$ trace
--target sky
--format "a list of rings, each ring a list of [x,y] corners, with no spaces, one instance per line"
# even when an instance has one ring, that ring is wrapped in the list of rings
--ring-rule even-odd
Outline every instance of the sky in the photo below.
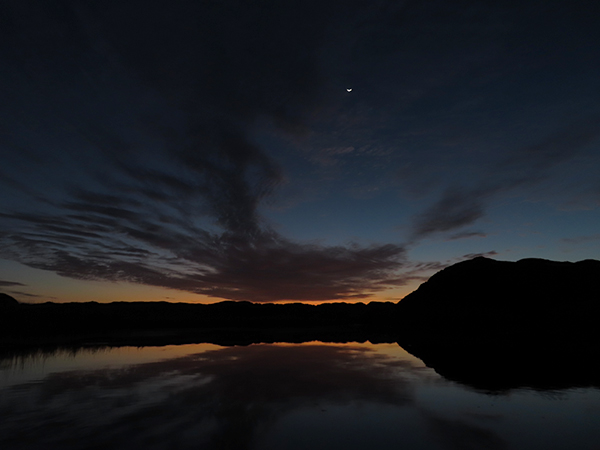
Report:
[[[255,1],[7,0],[0,3],[0,290],[24,302],[65,301],[179,301],[209,303],[230,299],[259,302],[398,301],[441,268],[480,255],[511,261],[532,257],[566,261],[597,259],[600,254],[600,52],[600,3],[563,1],[386,1],[318,0]]]

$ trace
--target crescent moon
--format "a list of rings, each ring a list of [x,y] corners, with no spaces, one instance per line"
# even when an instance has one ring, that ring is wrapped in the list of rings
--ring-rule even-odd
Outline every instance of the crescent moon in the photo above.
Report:
[[[346,88],[347,92],[351,92],[352,90],[352,88],[347,88],[347,90]]]

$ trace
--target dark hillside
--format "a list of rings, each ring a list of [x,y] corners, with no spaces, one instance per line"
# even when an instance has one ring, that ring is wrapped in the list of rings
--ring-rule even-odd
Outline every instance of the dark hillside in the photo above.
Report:
[[[549,261],[541,259],[526,259],[515,262],[497,261],[481,257],[453,265],[437,273],[401,301],[398,306],[400,316],[401,328],[409,330],[411,334],[441,334],[454,338],[466,337],[473,333],[483,336],[515,335],[520,338],[527,336],[533,338],[541,333],[547,338],[554,334],[562,335],[595,333],[600,312],[600,261],[587,260],[574,263]]]
[[[9,295],[8,294],[0,293],[0,311],[6,309],[11,309],[17,307],[20,303],[15,299]]]
[[[516,262],[505,262],[482,258],[478,258],[448,267],[436,274],[398,304],[399,318],[399,344],[447,378],[483,389],[505,389],[523,386],[552,389],[579,386],[600,386],[600,367],[597,363],[600,353],[600,261],[588,260],[574,263],[527,259]]]

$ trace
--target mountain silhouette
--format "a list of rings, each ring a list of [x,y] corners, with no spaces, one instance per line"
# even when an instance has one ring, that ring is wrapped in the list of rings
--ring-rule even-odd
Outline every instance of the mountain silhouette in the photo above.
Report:
[[[0,293],[0,310],[9,309],[15,308],[15,307],[19,306],[20,303],[15,299],[9,295],[4,293]]]
[[[437,273],[401,301],[398,305],[401,328],[414,333],[432,335],[444,334],[456,339],[477,333],[481,336],[533,337],[538,333],[566,335],[575,332],[579,334],[595,331],[600,307],[600,261],[588,260],[577,262],[559,262],[540,259],[525,259],[515,262],[498,261],[483,257],[477,257],[448,267]]]
[[[600,386],[600,367],[597,363],[599,355],[600,329],[598,322],[600,315],[600,261],[587,260],[574,263],[532,259],[507,262],[480,257],[453,265],[437,273],[398,304],[399,344],[445,377],[478,388],[495,390],[526,386],[541,388],[561,388],[577,386]]]

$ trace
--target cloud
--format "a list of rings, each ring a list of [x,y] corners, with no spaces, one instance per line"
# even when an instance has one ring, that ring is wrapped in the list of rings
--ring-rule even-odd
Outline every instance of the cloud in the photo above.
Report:
[[[56,299],[56,297],[54,297],[42,295],[33,294],[20,291],[9,291],[11,294],[28,297],[33,298],[39,298],[52,299]]]
[[[600,240],[600,234],[595,234],[593,235],[582,236],[571,238],[565,238],[561,240],[564,242],[570,244],[576,244],[574,245],[590,242],[596,241]]]
[[[327,97],[320,71],[319,48],[331,37],[330,19],[347,20],[335,3],[300,2],[294,7],[257,8],[250,4],[203,3],[181,0],[165,8],[159,3],[110,1],[101,3],[65,4],[57,8],[37,4],[23,10],[18,4],[8,6],[6,19],[16,26],[4,30],[14,45],[7,49],[13,73],[23,75],[5,80],[15,92],[23,93],[19,115],[5,111],[7,129],[21,130],[0,142],[18,173],[4,175],[23,200],[0,213],[0,247],[4,255],[27,265],[78,279],[125,281],[172,288],[220,298],[251,301],[357,299],[402,282],[396,274],[406,254],[401,244],[329,246],[297,243],[274,232],[260,215],[259,208],[275,191],[283,179],[283,171],[276,159],[254,141],[253,126],[259,120],[268,120],[279,132],[292,136],[303,135],[307,121]],[[334,153],[351,152],[347,147]]]
[[[387,354],[359,345],[309,345],[258,345],[218,348],[174,358],[92,370],[71,370],[52,373],[39,381],[12,385],[12,390],[21,394],[0,396],[0,413],[15,420],[6,421],[0,443],[9,448],[21,448],[23,433],[42,447],[50,442],[62,448],[78,448],[82,440],[94,434],[98,446],[136,448],[142,442],[152,441],[155,448],[260,448],[264,438],[274,437],[279,445],[289,435],[281,435],[281,427],[291,424],[299,436],[309,430],[318,433],[322,428],[298,427],[298,413],[303,425],[323,422],[339,425],[328,428],[327,441],[349,443],[345,448],[364,448],[381,443],[377,448],[401,447],[408,442],[431,444],[441,443],[441,448],[501,450],[507,447],[505,440],[489,426],[504,419],[504,415],[469,414],[464,405],[459,411],[453,408],[442,414],[426,409],[416,396],[422,383],[438,383],[441,379],[421,363]],[[376,413],[377,419],[362,427],[366,411]],[[66,427],[55,427],[57,422],[70,425]],[[347,425],[358,424],[356,431]],[[322,436],[313,434],[310,441]],[[29,401],[19,401],[25,395]]]
[[[104,208],[96,202],[88,205],[70,202],[65,205],[61,216],[42,216],[15,214],[10,218],[21,223],[21,232],[0,236],[0,247],[5,255],[35,268],[54,271],[60,275],[73,278],[95,280],[125,281],[177,289],[219,298],[265,302],[281,300],[307,300],[362,299],[373,293],[406,282],[396,273],[405,261],[405,250],[401,245],[346,246],[329,246],[295,243],[256,223],[251,230],[227,229],[222,232],[210,232],[187,223],[185,216],[169,215],[166,223],[144,210]]]
[[[419,262],[407,262],[404,266],[402,279],[405,280],[420,281],[425,282],[430,278],[432,274],[440,271],[458,262],[483,256],[484,257],[492,257],[497,255],[498,253],[494,250],[485,252],[466,254],[443,262],[439,261]]]
[[[446,240],[452,240],[467,239],[472,238],[487,237],[487,234],[483,232],[479,231],[463,231],[465,232],[460,232],[449,236]]]
[[[5,395],[0,398],[0,413],[17,418],[28,417],[38,425],[33,429],[23,420],[9,420],[2,425],[8,430],[0,435],[0,443],[7,448],[19,447],[24,432],[28,434],[28,439],[47,447],[53,442],[64,448],[79,448],[83,439],[95,434],[99,446],[106,448],[118,446],[139,447],[141,442],[152,441],[157,448],[177,448],[246,449],[254,447],[262,432],[267,431],[273,423],[287,414],[308,409],[322,415],[323,407],[349,407],[355,402],[393,407],[407,407],[414,403],[412,377],[426,375],[410,361],[401,361],[359,346],[309,345],[293,346],[261,345],[220,348],[182,357],[115,368],[93,370],[56,372],[35,383],[26,383],[14,387],[28,395],[29,402],[15,401],[15,396]],[[69,427],[55,427],[57,422],[69,424]],[[381,432],[389,432],[382,424]],[[104,432],[108,424],[111,433]],[[80,407],[72,408],[74,402]]]
[[[472,224],[485,215],[484,214],[485,197],[491,194],[484,191],[468,190],[457,188],[451,188],[446,190],[439,200],[414,219],[413,228],[412,239],[420,239],[434,233],[450,231]]]
[[[21,286],[26,286],[26,285],[19,282],[14,282],[10,281],[0,280],[0,287],[4,287]]]
[[[536,144],[517,149],[483,172],[483,176],[470,186],[454,185],[445,189],[440,198],[413,219],[411,240],[419,240],[438,233],[443,233],[459,229],[474,223],[483,217],[489,204],[501,194],[514,191],[518,188],[528,188],[545,181],[550,175],[551,171],[562,163],[587,150],[589,145],[600,138],[600,118],[590,117],[567,126]]]
[[[463,255],[461,259],[463,260],[472,259],[479,257],[492,257],[498,255],[498,252],[492,250],[492,251],[483,252],[477,253],[472,253]]]

